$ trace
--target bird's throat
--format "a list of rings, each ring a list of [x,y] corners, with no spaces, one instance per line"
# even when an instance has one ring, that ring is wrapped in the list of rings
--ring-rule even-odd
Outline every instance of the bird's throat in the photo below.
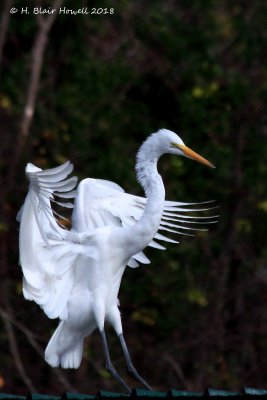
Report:
[[[165,191],[161,176],[160,175],[157,170],[157,158],[151,159],[146,159],[139,157],[136,164],[137,178],[144,190],[147,198],[147,201],[144,212],[140,220],[138,221],[137,226],[142,231],[142,235],[147,237],[148,243],[152,240],[156,233],[159,227],[162,215],[164,205],[165,195]]]

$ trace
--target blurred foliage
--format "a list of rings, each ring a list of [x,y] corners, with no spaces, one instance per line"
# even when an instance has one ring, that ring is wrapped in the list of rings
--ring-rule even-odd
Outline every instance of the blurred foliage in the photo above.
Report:
[[[215,199],[219,205],[220,220],[218,225],[210,227],[210,234],[200,234],[193,238],[182,238],[179,246],[169,244],[166,252],[146,250],[153,263],[135,270],[127,269],[123,279],[120,297],[125,334],[138,370],[156,389],[204,390],[207,386],[238,390],[243,386],[262,387],[266,385],[267,317],[267,253],[266,249],[267,199],[266,181],[267,127],[266,107],[267,97],[266,43],[267,37],[267,1],[194,0],[136,1],[123,0],[65,1],[64,6],[74,9],[84,6],[114,8],[115,14],[99,15],[59,15],[51,31],[45,56],[35,114],[27,144],[21,154],[13,189],[8,192],[8,171],[11,165],[29,78],[31,51],[37,30],[36,15],[10,15],[1,71],[0,104],[1,131],[0,162],[2,196],[0,228],[2,255],[8,268],[1,268],[1,284],[7,287],[12,300],[13,318],[32,332],[43,349],[55,325],[35,305],[24,301],[21,294],[21,273],[18,263],[18,227],[14,219],[28,189],[23,170],[27,162],[33,162],[43,168],[52,167],[69,159],[75,164],[75,172],[81,179],[88,176],[113,180],[130,192],[138,194],[142,192],[135,179],[134,164],[136,150],[148,134],[164,127],[180,133],[185,143],[216,164],[217,170],[208,170],[187,159],[163,157],[159,167],[164,179],[168,200],[201,201]],[[81,392],[94,392],[98,389],[121,390],[112,379],[107,379],[99,337],[95,334],[90,337],[80,371],[64,371],[64,376]],[[23,364],[39,392],[62,393],[53,371],[35,351],[20,325],[14,325]],[[27,394],[28,389],[16,369],[9,349],[10,345],[3,322],[1,331],[0,382],[1,390]],[[122,371],[125,365],[116,337],[111,334],[110,343],[115,365]],[[30,1],[13,0],[17,8],[35,3]]]

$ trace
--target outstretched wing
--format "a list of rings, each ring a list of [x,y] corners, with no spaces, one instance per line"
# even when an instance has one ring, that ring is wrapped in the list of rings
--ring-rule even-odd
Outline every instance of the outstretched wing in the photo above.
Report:
[[[28,164],[26,168],[26,174],[30,182],[29,191],[17,219],[20,223],[19,243],[20,247],[20,261],[23,272],[23,292],[26,299],[33,300],[42,307],[46,314],[51,318],[59,317],[63,319],[67,317],[67,311],[66,304],[74,283],[72,267],[82,250],[82,247],[68,240],[68,231],[59,226],[55,214],[60,218],[64,218],[56,212],[52,210],[51,203],[56,203],[61,207],[72,208],[74,204],[63,200],[75,198],[76,193],[75,188],[77,181],[76,177],[66,178],[73,170],[73,165],[67,162],[59,167],[43,171],[32,164]]]
[[[120,226],[124,227],[135,224],[141,217],[144,211],[147,199],[145,198],[125,193],[123,189],[118,185],[112,182],[98,179],[87,178],[80,182],[78,189],[78,193],[75,202],[72,219],[72,225],[74,230],[78,232],[83,232],[107,225]],[[207,230],[200,225],[207,224],[216,222],[216,216],[192,215],[190,214],[209,210],[209,208],[196,208],[195,206],[205,203],[188,203],[165,201],[164,206],[164,210],[158,232],[148,246],[162,250],[166,249],[156,240],[176,243],[180,243],[160,233],[164,231],[184,235],[192,235],[192,231]],[[150,262],[143,252],[139,252],[129,260],[128,265],[133,268],[138,266],[138,262],[146,264]]]

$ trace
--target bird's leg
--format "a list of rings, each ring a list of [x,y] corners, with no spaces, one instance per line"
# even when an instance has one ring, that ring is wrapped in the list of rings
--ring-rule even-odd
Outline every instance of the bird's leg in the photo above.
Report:
[[[125,358],[127,365],[128,370],[131,375],[137,380],[143,384],[147,389],[152,390],[150,386],[147,383],[139,374],[135,368],[133,364],[130,356],[129,351],[124,338],[123,333],[121,321],[121,318],[119,310],[117,306],[113,306],[115,307],[112,307],[107,316],[107,318],[113,327],[120,341]]]
[[[113,377],[123,385],[130,394],[131,390],[130,388],[124,381],[120,376],[114,367],[111,361],[108,347],[105,333],[104,328],[101,332],[100,330],[105,356],[106,360],[106,369],[111,373]]]
[[[148,384],[139,374],[133,364],[130,356],[129,351],[124,338],[124,337],[122,333],[118,335],[123,351],[126,361],[129,373],[137,380],[143,384],[148,390],[152,390],[152,388]]]

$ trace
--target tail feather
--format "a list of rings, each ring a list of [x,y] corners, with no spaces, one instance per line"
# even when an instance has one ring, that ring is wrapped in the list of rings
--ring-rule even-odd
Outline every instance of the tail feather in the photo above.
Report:
[[[60,365],[64,368],[78,368],[81,362],[83,350],[83,338],[80,334],[78,337],[68,330],[65,325],[64,321],[61,321],[58,327],[51,338],[49,342],[45,351],[45,359],[47,363],[53,367],[59,367]]]
[[[76,369],[80,366],[82,358],[83,348],[83,338],[80,339],[80,340],[76,342],[76,344],[62,354],[61,359],[61,367],[65,369],[69,368],[73,368]]]
[[[63,326],[64,322],[62,321],[59,325],[58,327],[51,338],[46,348],[45,353],[45,359],[48,364],[53,367],[58,367],[60,364],[60,355],[58,354],[59,340],[60,337],[63,329]]]

